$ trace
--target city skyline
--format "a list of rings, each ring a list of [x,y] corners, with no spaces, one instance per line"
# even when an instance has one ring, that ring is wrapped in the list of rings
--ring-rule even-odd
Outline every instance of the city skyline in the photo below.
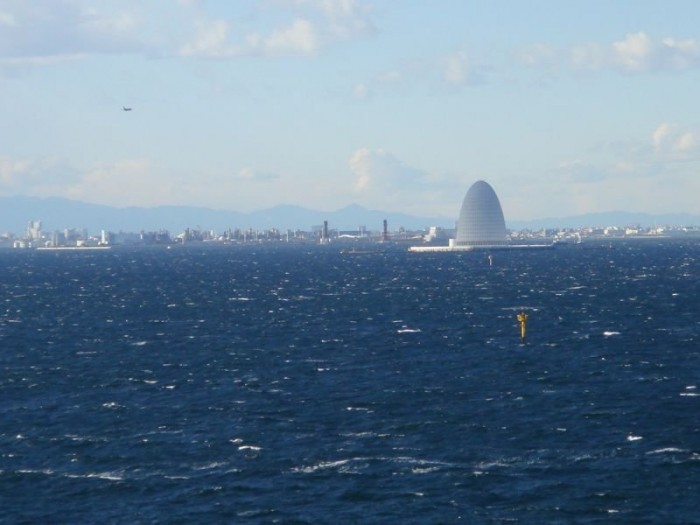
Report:
[[[699,213],[700,122],[693,111],[695,85],[700,76],[700,35],[695,23],[700,5],[689,1],[654,2],[454,1],[393,3],[386,0],[312,0],[100,2],[77,1],[27,2],[0,0],[0,102],[5,122],[0,131],[0,194],[66,198],[113,206],[186,205],[247,212],[287,204],[331,211],[355,203],[368,208],[430,216],[455,217],[466,189],[480,178],[492,184],[509,219],[518,220],[620,210],[655,213]]]

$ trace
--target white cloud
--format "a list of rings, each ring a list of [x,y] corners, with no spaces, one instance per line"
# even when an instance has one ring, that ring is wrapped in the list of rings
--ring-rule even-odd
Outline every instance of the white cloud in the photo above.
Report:
[[[640,72],[645,71],[653,67],[657,54],[656,45],[648,35],[642,32],[628,34],[624,40],[612,43],[612,59],[614,63],[620,66],[623,70],[631,72]]]
[[[360,148],[354,153],[349,162],[350,167],[356,178],[356,189],[360,192],[395,190],[402,190],[415,187],[416,184],[420,185],[424,182],[425,174],[419,170],[406,166],[389,152],[383,149]]]
[[[380,92],[383,88],[390,89],[402,88],[407,84],[409,80],[417,77],[413,68],[407,65],[402,68],[395,68],[384,71],[376,75],[374,79],[356,84],[353,90],[354,96],[359,99],[366,98],[369,93]]]
[[[571,65],[576,69],[587,70],[598,70],[605,66],[607,62],[607,51],[603,46],[596,44],[586,44],[573,47],[569,53]]]
[[[270,36],[263,40],[262,50],[264,50],[264,54],[272,56],[289,55],[309,55],[313,54],[318,50],[319,44],[319,40],[314,27],[309,21],[301,19],[296,19],[289,27],[273,32]]]
[[[0,182],[5,188],[12,189],[18,186],[21,182],[22,177],[28,174],[32,167],[31,162],[25,159],[17,160],[6,157],[0,157]]]
[[[80,180],[80,174],[64,161],[55,158],[19,159],[8,157],[0,157],[0,192],[22,194],[45,197],[61,193],[69,186]]]
[[[354,97],[360,99],[366,99],[369,93],[368,87],[363,83],[357,83],[353,90]]]
[[[96,202],[113,205],[151,205],[174,199],[182,186],[170,182],[168,178],[156,174],[148,161],[137,159],[98,164],[83,170],[77,169],[63,160],[54,158],[34,159],[13,159],[4,156],[0,161],[0,192],[40,197],[57,196],[91,202]]]
[[[397,69],[391,69],[393,70],[386,71],[379,75],[378,80],[379,82],[387,84],[397,83],[401,81],[404,77],[401,71]]]
[[[359,0],[259,0],[252,7],[259,10],[257,16],[209,15],[207,3],[197,0],[177,0],[166,14],[149,4],[130,0],[114,3],[94,2],[87,0],[54,0],[49,3],[3,0],[0,5],[0,66],[39,66],[62,61],[63,57],[82,58],[97,54],[114,53],[133,53],[155,56],[179,55],[188,57],[229,58],[253,56],[275,57],[286,56],[312,56],[334,43],[370,33],[374,31],[367,5]],[[265,9],[265,2],[274,2],[278,7],[274,11]],[[251,8],[232,6],[228,10],[235,12]]]
[[[187,57],[230,58],[246,56],[264,56],[268,57],[312,55],[318,51],[320,44],[316,29],[311,22],[301,19],[296,19],[288,26],[274,31],[266,36],[255,32],[247,34],[242,43],[236,44],[231,43],[229,22],[222,19],[213,20],[201,19],[196,24],[196,36],[194,40],[181,48],[180,55]]]
[[[122,206],[150,205],[148,194],[154,192],[160,194],[158,198],[168,195],[172,196],[173,188],[167,179],[160,178],[154,171],[149,161],[142,159],[126,159],[110,163],[103,163],[93,166],[84,172],[80,180],[65,189],[64,196],[74,199],[90,202],[100,202],[108,204],[118,203]]]
[[[662,123],[657,127],[652,136],[652,140],[653,144],[655,150],[660,150],[666,137],[670,134],[671,130],[671,125],[667,123]]]
[[[361,148],[354,153],[349,162],[350,167],[356,178],[356,184],[355,188],[360,191],[364,191],[369,188],[373,177],[372,157],[374,154],[367,148]],[[383,150],[380,150],[379,156],[383,154]]]
[[[280,178],[278,174],[266,172],[262,172],[254,170],[250,168],[242,168],[234,178],[241,180],[253,182],[265,182],[278,179]]]
[[[0,58],[0,67],[15,68],[37,67],[41,67],[54,65],[69,62],[82,60],[86,58],[87,54],[65,54],[52,56],[50,55],[40,56],[22,57]]]
[[[551,66],[557,64],[559,60],[559,50],[554,46],[539,42],[528,46],[526,46],[516,51],[515,56],[518,62],[528,67],[534,67]]]
[[[278,4],[287,5],[292,8],[303,9],[310,13],[318,13],[322,15],[322,26],[330,37],[342,39],[352,38],[360,35],[373,34],[376,30],[370,16],[370,9],[366,3],[355,0],[278,0]]]
[[[0,16],[0,64],[7,66],[40,66],[61,62],[67,57],[73,59],[99,53],[111,53],[150,52],[154,49],[148,38],[140,33],[142,18],[139,4],[118,4],[115,10],[103,4],[81,0],[56,0],[51,3],[14,1],[5,1]]]
[[[228,47],[228,40],[229,26],[227,22],[223,20],[199,20],[195,22],[196,30],[196,36],[194,41],[184,45],[181,50],[181,54],[188,57],[193,56],[222,57],[236,52],[233,49]]]
[[[638,74],[652,72],[673,70],[680,71],[700,66],[700,41],[692,38],[678,39],[671,37],[656,39],[644,31],[626,34],[622,39],[608,43],[592,42],[578,44],[566,49],[540,42],[525,46],[515,52],[515,60],[521,64],[530,67],[548,68],[558,64],[560,55],[568,57],[568,65],[576,70],[587,71],[595,71],[610,69],[629,74]]]
[[[630,161],[617,161],[612,167],[611,171],[615,174],[624,175],[628,175],[638,173],[642,167],[642,166]]]
[[[274,204],[267,183],[286,184],[278,174],[246,168],[232,174],[202,171],[195,174],[171,169],[141,158],[123,159],[112,162],[101,162],[79,169],[60,159],[20,159],[0,156],[0,193],[44,197],[55,196],[120,207],[128,206],[187,205],[217,206],[229,209],[234,206],[232,196],[238,199],[236,206],[252,206],[255,210],[258,206]],[[292,181],[287,181],[294,188],[299,185]]]
[[[679,40],[669,37],[657,41],[645,32],[628,33],[623,40],[616,41],[609,45],[593,44],[580,45],[573,48],[570,54],[572,66],[578,69],[597,70],[605,68],[611,68],[626,73],[639,73],[669,70],[684,70],[700,66],[700,42],[694,39],[685,39]]]
[[[131,0],[110,3],[87,0],[54,0],[50,2],[29,2],[22,0],[1,0],[0,8],[0,66],[16,68],[42,66],[98,54],[130,53],[151,56],[178,56],[227,59],[256,56],[266,57],[313,56],[334,43],[375,32],[367,4],[359,0],[257,0],[252,6],[256,16],[238,16],[252,7],[231,4],[226,10],[238,14],[210,15],[207,3],[200,0],[176,0],[166,13],[150,4]],[[265,8],[270,3],[274,4],[275,10]]]
[[[139,26],[140,20],[136,13],[131,11],[119,12],[112,15],[106,16],[91,8],[91,10],[83,12],[81,26],[87,31],[94,34],[110,34],[114,35],[127,34],[134,30]]]
[[[675,161],[700,160],[700,134],[699,130],[683,129],[669,123],[661,123],[652,134],[652,142],[653,148],[657,161]]]
[[[584,183],[596,182],[605,179],[606,173],[593,164],[579,160],[572,161],[561,162],[558,167],[559,172],[564,174],[571,182]]]
[[[434,89],[436,86],[443,91],[446,86],[452,90],[482,84],[485,80],[489,68],[480,64],[476,64],[468,51],[463,49],[458,49],[449,53],[420,58],[404,60],[395,67],[389,68],[376,75],[373,80],[365,84],[368,88],[376,88],[376,92],[383,88],[390,89],[402,89],[420,86]]]
[[[687,132],[678,137],[673,147],[674,151],[681,154],[686,154],[691,153],[697,150],[698,142],[696,134],[692,132]]]
[[[364,147],[355,151],[347,163],[353,176],[353,188],[361,204],[377,209],[401,211],[409,210],[415,214],[443,214],[446,204],[454,203],[454,214],[457,211],[465,190],[465,184],[455,176],[437,176],[421,169],[410,166],[385,149]]]
[[[249,28],[233,33],[230,28],[229,20],[222,18],[210,19],[198,4],[187,4],[196,7],[194,39],[180,47],[180,55],[188,57],[221,58],[233,58],[247,56],[280,57],[289,56],[311,56],[337,41],[371,33],[375,30],[363,3],[353,0],[269,0],[277,8],[275,14],[284,13],[283,6],[292,17],[277,28],[264,30]]]
[[[170,204],[219,206],[223,208],[232,208],[231,196],[246,195],[257,198],[261,191],[267,192],[267,188],[263,183],[279,179],[277,174],[244,168],[233,174],[218,173],[203,171],[196,174],[174,171],[152,163],[145,159],[124,159],[113,163],[104,163],[93,166],[86,170],[78,182],[65,189],[64,195],[73,199],[117,206],[149,206]]]
[[[638,141],[619,144],[611,144],[605,150],[612,155],[590,159],[561,162],[553,172],[552,184],[559,183],[562,176],[571,183],[577,185],[574,191],[592,195],[595,188],[601,196],[606,188],[619,188],[622,192],[626,186],[630,190],[638,191],[641,185],[652,185],[661,184],[682,172],[687,174],[687,170],[700,161],[700,134],[698,130],[684,129],[674,124],[663,122],[654,129],[647,142]],[[601,203],[591,202],[591,209],[596,209]]]
[[[0,26],[13,27],[17,26],[17,22],[14,15],[11,13],[0,11]]]
[[[662,40],[662,47],[661,51],[665,61],[671,69],[679,70],[683,70],[700,65],[700,42],[694,39],[690,39],[676,40],[672,38],[666,38]]]
[[[447,83],[454,85],[466,85],[471,79],[470,63],[465,52],[456,52],[444,58],[444,78]]]

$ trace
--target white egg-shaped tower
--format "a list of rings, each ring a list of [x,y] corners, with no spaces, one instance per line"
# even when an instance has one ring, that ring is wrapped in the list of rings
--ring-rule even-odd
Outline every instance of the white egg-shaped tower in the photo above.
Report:
[[[455,246],[499,246],[508,244],[508,240],[503,212],[498,198],[492,187],[484,181],[477,181],[469,189],[463,201],[457,225]]]

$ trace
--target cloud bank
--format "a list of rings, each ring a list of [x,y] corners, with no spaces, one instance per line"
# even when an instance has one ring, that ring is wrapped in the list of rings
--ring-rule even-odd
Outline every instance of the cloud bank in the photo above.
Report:
[[[588,43],[575,45],[567,49],[544,43],[539,43],[523,46],[515,52],[515,58],[522,65],[533,68],[552,67],[556,65],[564,66],[579,71],[592,71],[611,70],[626,74],[636,74],[667,71],[682,71],[700,66],[700,41],[693,38],[664,37],[657,40],[643,31],[626,34],[623,39],[607,43]]]
[[[226,59],[242,57],[267,57],[312,56],[336,42],[353,38],[374,32],[374,26],[369,17],[369,10],[358,0],[278,0],[272,4],[277,9],[284,8],[293,15],[293,19],[282,25],[265,31],[259,30],[233,30],[231,22],[227,19],[210,17],[201,8],[197,8],[195,20],[195,36],[180,48],[180,55],[189,58],[196,57]]]
[[[332,44],[374,33],[375,29],[366,3],[359,0],[260,0],[252,4],[231,4],[228,14],[212,14],[206,3],[192,0],[181,0],[174,3],[168,15],[168,24],[163,23],[162,10],[157,4],[127,0],[117,3],[95,2],[88,0],[54,0],[50,2],[28,2],[24,0],[3,0],[0,4],[0,65],[7,67],[31,67],[44,66],[101,54],[135,54],[144,56],[230,59],[242,57],[284,57],[313,56]],[[274,25],[270,25],[265,16],[234,16],[230,14],[247,9],[262,14],[275,10]],[[251,20],[247,25],[242,23],[239,19]]]

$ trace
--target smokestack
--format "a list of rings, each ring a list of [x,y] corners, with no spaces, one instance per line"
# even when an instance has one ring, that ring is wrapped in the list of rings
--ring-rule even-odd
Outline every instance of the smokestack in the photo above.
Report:
[[[328,221],[324,219],[323,226],[321,240],[321,244],[325,244],[329,243],[328,228]]]

